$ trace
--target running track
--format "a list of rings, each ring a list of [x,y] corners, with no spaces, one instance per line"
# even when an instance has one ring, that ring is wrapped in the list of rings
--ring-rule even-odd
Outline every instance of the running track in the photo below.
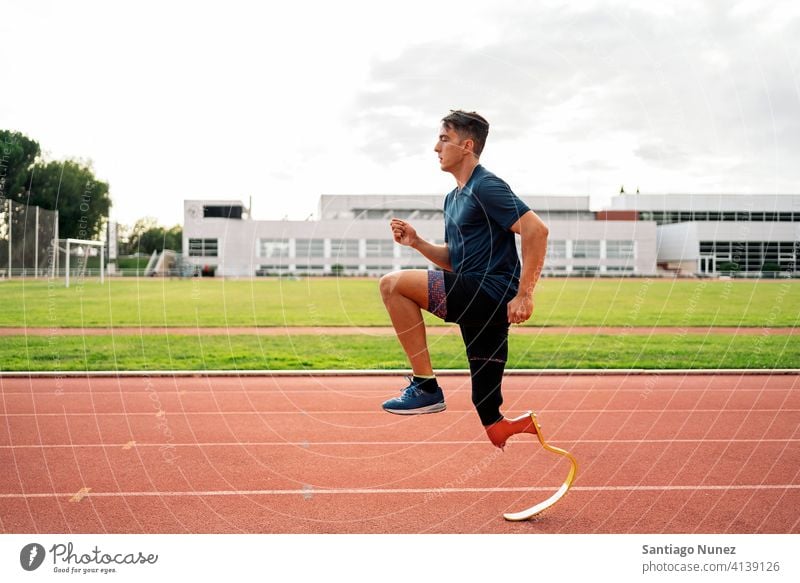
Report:
[[[567,462],[542,450],[532,436],[517,437],[502,454],[489,444],[472,408],[466,375],[442,376],[448,411],[409,418],[380,412],[379,403],[398,391],[398,376],[242,377],[0,378],[0,533],[800,533],[800,375],[708,375],[508,376],[504,386],[507,415],[535,408],[549,443],[569,449],[581,464],[575,486],[563,501],[528,523],[507,523],[500,514],[527,507],[553,493],[567,472]]]

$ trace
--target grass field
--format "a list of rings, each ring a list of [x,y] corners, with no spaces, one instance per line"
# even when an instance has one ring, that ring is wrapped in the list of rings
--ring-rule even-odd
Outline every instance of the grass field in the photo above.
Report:
[[[379,297],[377,279],[330,278],[243,280],[232,280],[196,278],[187,280],[133,279],[110,279],[102,287],[95,279],[76,282],[67,290],[61,281],[0,281],[0,326],[55,327],[177,326],[223,327],[230,326],[384,326],[391,325]],[[794,327],[800,324],[800,280],[749,280],[547,279],[541,280],[536,295],[536,310],[528,326],[697,326]],[[429,324],[438,325],[440,320],[429,316]]]
[[[187,280],[112,279],[102,286],[95,280],[78,281],[68,290],[61,281],[13,281],[0,283],[0,327],[148,327],[193,326],[216,329],[210,336],[160,335],[122,336],[30,336],[0,337],[0,370],[91,370],[316,369],[407,368],[407,362],[395,337],[375,335],[318,336],[228,336],[225,326],[386,326],[391,325],[378,294],[377,279],[337,279],[331,278],[242,280],[200,279]],[[510,368],[793,368],[800,366],[800,336],[737,336],[714,334],[705,337],[681,334],[684,326],[796,327],[800,322],[800,281],[543,279],[537,289],[535,314],[528,326],[675,326],[675,333],[649,336],[576,334],[549,336],[512,335]],[[430,337],[434,363],[437,368],[466,368],[463,345],[458,336]],[[440,325],[440,320],[428,315],[429,324]]]
[[[140,336],[32,337],[0,337],[0,371],[52,370],[91,371],[157,370],[396,369],[407,369],[408,365],[396,339],[390,336],[299,336],[291,337],[255,336],[223,336],[144,335]],[[708,368],[712,369],[745,368],[769,369],[797,367],[800,362],[800,343],[795,336],[689,336],[673,335],[639,336],[582,335],[533,337],[511,334],[509,368],[659,368]],[[430,337],[432,356],[435,368],[468,368],[463,346],[458,336]]]

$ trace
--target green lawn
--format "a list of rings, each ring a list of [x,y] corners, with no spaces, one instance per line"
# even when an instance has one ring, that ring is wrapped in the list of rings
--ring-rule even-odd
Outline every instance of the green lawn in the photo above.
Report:
[[[349,335],[345,336],[227,336],[143,335],[145,336],[25,337],[20,336],[0,338],[0,370],[78,370],[141,370],[350,369],[406,369],[408,365],[396,339],[390,336]],[[773,369],[798,367],[800,363],[800,339],[796,336],[743,336],[713,335],[709,337],[677,334],[671,335],[642,336],[582,335],[549,336],[511,335],[509,368],[708,368],[712,369],[741,368]],[[436,368],[468,368],[461,339],[455,336],[430,337],[432,358]]]
[[[242,280],[199,278],[184,280],[114,278],[101,285],[95,280],[75,281],[70,289],[64,289],[62,281],[0,281],[0,326],[58,327],[181,326],[221,327],[230,326],[385,326],[390,324],[379,296],[377,279],[330,278]],[[529,326],[706,326],[793,327],[800,324],[800,280],[744,280],[552,279],[544,278],[537,289],[535,312]],[[429,317],[430,324],[439,324],[437,319]]]
[[[220,328],[213,336],[146,335],[142,336],[0,337],[0,370],[320,369],[407,368],[407,363],[395,337],[375,335],[319,336],[227,336],[225,326],[388,326],[390,322],[381,303],[376,279],[339,279],[331,278],[240,280],[198,278],[187,280],[139,279],[112,279],[102,286],[94,280],[79,281],[66,290],[61,281],[0,281],[0,326],[56,327],[191,326]],[[800,281],[747,281],[543,279],[537,289],[535,316],[528,326],[672,326],[676,333],[651,336],[613,335],[512,336],[510,368],[791,368],[800,367],[800,338],[794,336],[681,335],[682,326],[794,327],[800,324]],[[466,368],[462,342],[457,336],[429,337],[436,368]],[[440,322],[429,316],[432,325]]]

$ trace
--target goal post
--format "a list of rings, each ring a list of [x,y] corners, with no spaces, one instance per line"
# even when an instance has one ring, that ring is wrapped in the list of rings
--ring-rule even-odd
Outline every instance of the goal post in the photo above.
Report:
[[[105,243],[101,241],[79,239],[67,238],[66,241],[65,266],[65,287],[70,287],[70,270],[71,248],[75,246],[96,247],[100,247],[100,283],[104,284],[104,257]],[[88,261],[88,252],[87,250],[85,261]]]

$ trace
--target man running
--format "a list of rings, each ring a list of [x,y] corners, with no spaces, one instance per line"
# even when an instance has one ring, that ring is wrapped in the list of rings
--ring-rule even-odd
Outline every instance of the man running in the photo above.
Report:
[[[507,357],[509,324],[521,324],[529,319],[534,307],[533,293],[544,263],[549,228],[512,191],[506,183],[480,165],[479,158],[488,135],[489,123],[477,113],[457,110],[442,118],[438,141],[434,149],[438,154],[441,170],[453,174],[457,187],[447,194],[444,201],[445,243],[437,246],[421,238],[410,223],[392,218],[390,225],[395,242],[415,249],[443,270],[406,270],[389,273],[380,279],[381,294],[399,340],[409,360],[413,373],[411,382],[398,397],[382,403],[385,411],[397,414],[417,414],[443,411],[446,405],[432,368],[421,309],[425,309],[446,321],[459,324],[470,366],[473,403],[492,443],[501,449],[512,434],[536,432],[531,416],[525,415],[511,420],[504,418],[500,410],[502,404],[501,383]],[[515,234],[521,235],[522,266],[516,250]]]

